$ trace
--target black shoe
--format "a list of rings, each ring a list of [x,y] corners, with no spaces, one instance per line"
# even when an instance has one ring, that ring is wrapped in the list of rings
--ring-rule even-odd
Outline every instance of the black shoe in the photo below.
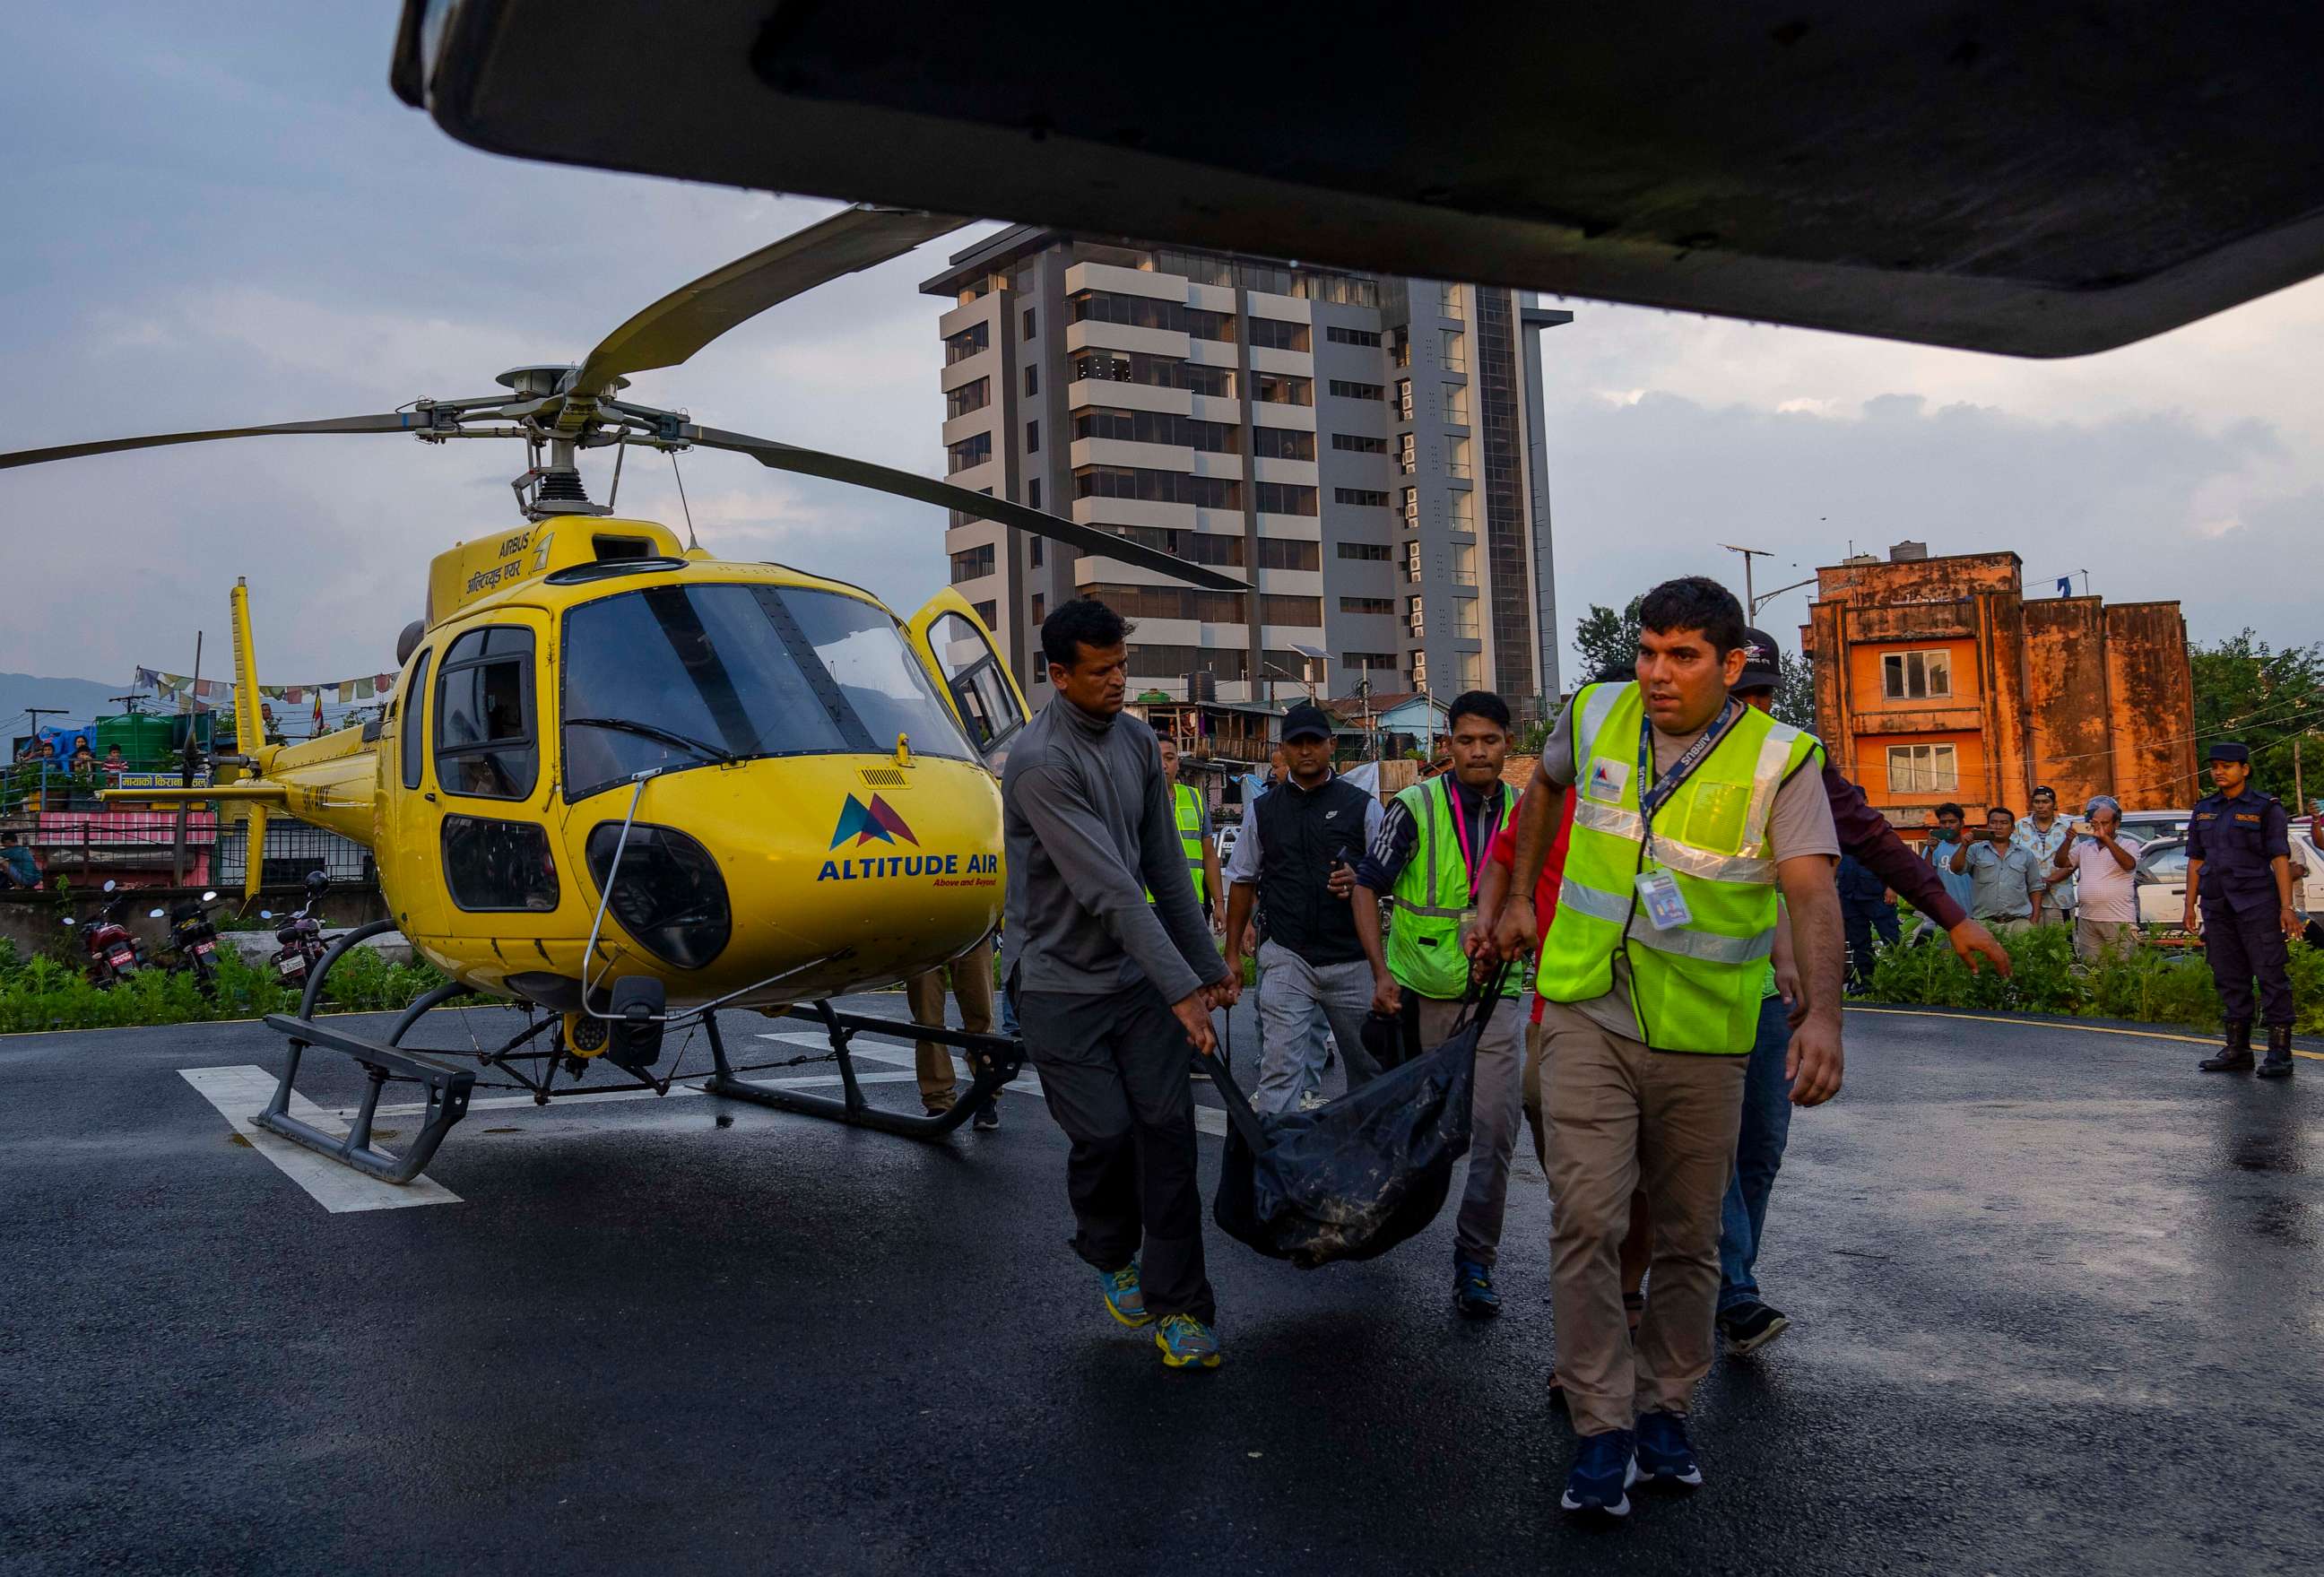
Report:
[[[980,1131],[989,1131],[998,1130],[1001,1124],[996,1097],[988,1097],[972,1117],[972,1129]]]
[[[2291,1027],[2287,1025],[2270,1025],[2268,1028],[2268,1044],[2265,1056],[2256,1069],[2258,1076],[2269,1078],[2290,1077],[2293,1072],[2291,1047]]]
[[[1788,1327],[1788,1319],[1781,1312],[1763,1303],[1756,1301],[1736,1305],[1718,1314],[1717,1326],[1726,1343],[1726,1351],[1729,1357],[1741,1357],[1774,1342]]]
[[[2251,1071],[2255,1065],[2250,1047],[2250,1020],[2228,1020],[2225,1026],[2225,1043],[2221,1051],[2199,1062],[2200,1071]]]

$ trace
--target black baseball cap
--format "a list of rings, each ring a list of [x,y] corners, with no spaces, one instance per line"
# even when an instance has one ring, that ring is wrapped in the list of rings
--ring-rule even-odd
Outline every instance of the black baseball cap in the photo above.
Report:
[[[1732,688],[1740,691],[1778,687],[1780,684],[1779,649],[1772,637],[1763,631],[1748,628],[1743,633],[1743,650],[1746,655],[1745,668]]]
[[[2218,742],[2209,746],[2206,758],[2211,761],[2235,762],[2249,764],[2250,753],[2247,745],[2235,742]]]
[[[1311,736],[1330,739],[1333,733],[1332,723],[1321,708],[1311,703],[1304,702],[1292,706],[1284,715],[1280,737],[1286,743],[1299,738]]]

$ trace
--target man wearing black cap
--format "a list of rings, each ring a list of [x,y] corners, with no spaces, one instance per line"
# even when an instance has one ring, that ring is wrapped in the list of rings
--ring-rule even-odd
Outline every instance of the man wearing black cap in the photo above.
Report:
[[[2284,1077],[2292,1074],[2291,1038],[2294,1005],[2287,972],[2287,938],[2299,935],[2302,926],[2292,901],[2287,812],[2277,799],[2249,786],[2249,749],[2240,742],[2220,742],[2210,746],[2208,763],[2217,789],[2195,806],[2188,833],[2185,927],[2195,928],[2200,900],[2205,950],[2222,1003],[2226,1046],[2198,1065],[2204,1071],[2248,1071],[2255,1067],[2251,1044],[2255,974],[2269,1037],[2265,1058],[2256,1067],[2261,1077]]]
[[[1251,1103],[1262,1112],[1291,1111],[1321,1084],[1323,1024],[1332,1028],[1352,1089],[1381,1071],[1363,1045],[1362,1031],[1373,994],[1372,978],[1350,902],[1359,860],[1377,831],[1383,813],[1376,797],[1338,777],[1333,768],[1333,732],[1329,717],[1313,703],[1300,703],[1286,713],[1282,726],[1283,781],[1250,806],[1224,875],[1231,887],[1227,928],[1230,969],[1240,977],[1241,947],[1255,901],[1264,901],[1266,940],[1259,948],[1262,1062]]]

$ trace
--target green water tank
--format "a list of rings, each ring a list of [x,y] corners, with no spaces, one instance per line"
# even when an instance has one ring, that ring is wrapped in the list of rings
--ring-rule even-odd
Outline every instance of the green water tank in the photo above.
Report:
[[[96,752],[101,759],[111,746],[118,744],[132,770],[157,770],[171,763],[177,719],[163,714],[138,714],[97,718],[96,724]]]

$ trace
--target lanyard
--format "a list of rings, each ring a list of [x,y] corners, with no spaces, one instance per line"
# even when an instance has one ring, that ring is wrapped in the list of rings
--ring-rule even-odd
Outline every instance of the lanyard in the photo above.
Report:
[[[1646,857],[1653,859],[1653,817],[1665,802],[1702,763],[1740,718],[1743,705],[1729,695],[1718,715],[1659,779],[1653,777],[1653,747],[1651,717],[1642,712],[1638,764],[1639,809],[1644,825]]]
[[[1480,851],[1471,849],[1471,841],[1452,773],[1449,771],[1443,777],[1446,795],[1456,827],[1456,837],[1464,870],[1469,884],[1470,904],[1475,903],[1477,891],[1476,869]],[[1489,836],[1499,829],[1502,801],[1501,786],[1498,786],[1483,830]]]

